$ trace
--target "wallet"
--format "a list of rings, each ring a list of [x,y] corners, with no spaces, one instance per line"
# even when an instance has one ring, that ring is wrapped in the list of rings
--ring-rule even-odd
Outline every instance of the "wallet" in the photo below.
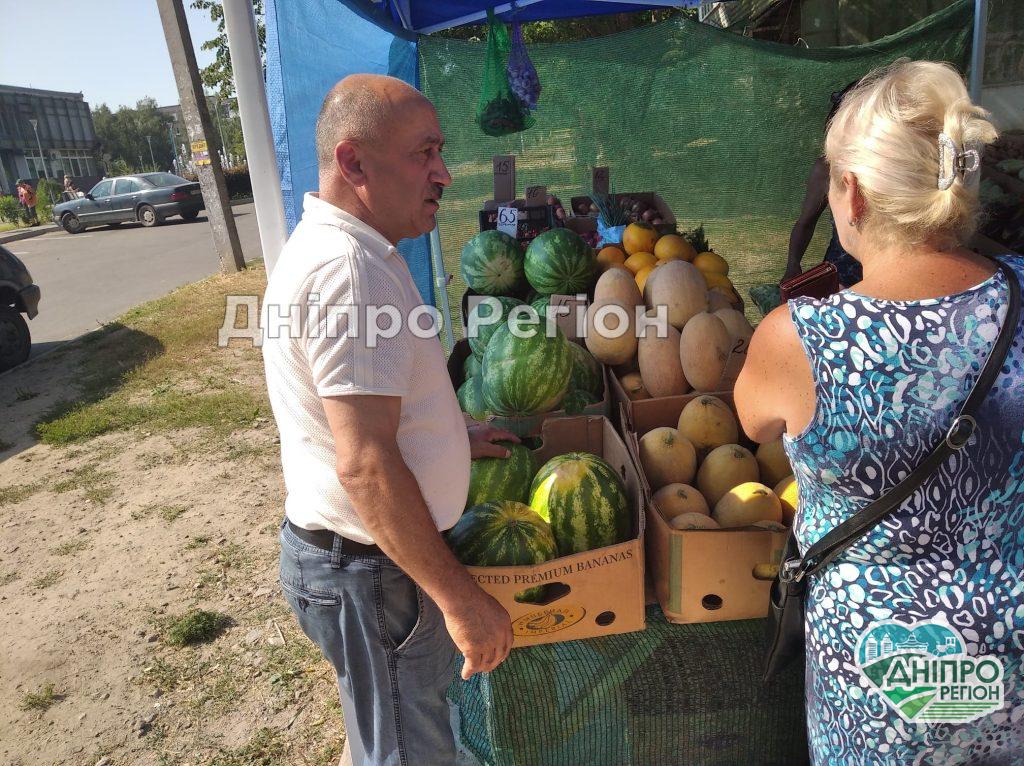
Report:
[[[824,298],[839,291],[840,287],[837,269],[831,262],[825,261],[820,264],[800,274],[785,281],[780,284],[781,300],[784,303],[790,299],[800,297]]]

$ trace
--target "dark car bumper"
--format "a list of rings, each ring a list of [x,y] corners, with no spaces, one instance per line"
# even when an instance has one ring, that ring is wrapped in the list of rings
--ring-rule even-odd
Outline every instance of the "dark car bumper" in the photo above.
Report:
[[[205,206],[202,198],[197,198],[199,199],[180,202],[159,203],[154,205],[161,217],[169,217],[185,213],[186,214],[203,210]]]
[[[31,284],[19,291],[19,297],[22,309],[27,315],[32,320],[38,313],[38,305],[41,298],[41,292],[39,287],[35,284]]]

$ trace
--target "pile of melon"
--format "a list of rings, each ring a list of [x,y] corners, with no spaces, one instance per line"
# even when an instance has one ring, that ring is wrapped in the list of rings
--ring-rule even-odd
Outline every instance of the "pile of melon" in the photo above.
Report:
[[[525,445],[502,442],[509,452],[508,458],[479,458],[472,461],[467,507],[462,517],[447,534],[448,543],[459,560],[469,566],[517,566],[530,565],[627,541],[632,533],[632,516],[625,483],[613,467],[599,456],[586,452],[573,452],[553,457],[538,469],[533,455]],[[515,595],[517,601],[535,601],[543,595],[543,588],[533,588]]]
[[[471,353],[464,366],[464,381],[457,393],[462,410],[478,421],[493,415],[505,417],[524,417],[564,409],[572,415],[603,399],[604,380],[602,367],[587,350],[569,340],[547,318],[550,295],[589,292],[597,270],[593,251],[569,229],[553,229],[535,238],[523,253],[518,243],[508,235],[494,230],[477,233],[464,247],[460,264],[467,284],[480,295],[490,296],[470,310],[467,320]]]
[[[688,239],[675,233],[661,236],[651,227],[633,223],[625,229],[622,248],[607,246],[598,253],[598,264],[603,270],[595,288],[594,300],[588,310],[586,344],[596,359],[613,367],[629,399],[641,399],[721,390],[721,382],[732,353],[743,353],[754,331],[740,309],[742,304],[728,277],[728,262],[712,250],[698,253]],[[637,307],[650,318],[663,317],[668,325],[664,334],[638,327]]]
[[[676,427],[660,427],[651,430],[639,439],[639,458],[652,493],[652,504],[674,529],[715,529],[753,526],[771,530],[781,530],[791,525],[797,506],[797,485],[781,440],[759,445],[754,453],[740,444],[741,434],[735,415],[725,402],[715,396],[703,395],[694,398],[683,408]]]

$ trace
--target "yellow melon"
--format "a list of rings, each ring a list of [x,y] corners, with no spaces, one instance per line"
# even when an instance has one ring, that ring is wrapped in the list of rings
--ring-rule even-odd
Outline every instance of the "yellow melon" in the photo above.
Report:
[[[733,346],[731,336],[725,324],[716,316],[702,311],[690,318],[680,333],[680,360],[685,377],[694,389],[701,392],[718,390]]]
[[[652,397],[645,387],[641,375],[637,372],[633,372],[625,375],[620,379],[620,383],[628,398],[632,401],[647,399]]]
[[[711,294],[717,294],[721,296],[725,299],[729,306],[738,310],[742,311],[742,301],[735,289],[727,287],[713,287],[709,289],[709,303]]]
[[[724,309],[732,309],[734,305],[725,292],[719,289],[710,289],[707,296],[708,308],[708,312],[717,314],[718,311]]]
[[[739,427],[735,416],[730,408],[718,397],[704,395],[693,399],[684,406],[679,418],[677,428],[701,452],[707,452],[723,445],[736,443],[739,437]]]
[[[658,259],[651,253],[646,251],[642,251],[629,256],[624,262],[624,265],[635,275],[645,268],[649,267],[653,268],[657,263]]]
[[[687,484],[679,483],[670,483],[653,493],[651,501],[667,522],[684,513],[697,513],[707,516],[711,512],[706,501],[697,489]]]
[[[639,290],[643,292],[649,277],[656,268],[656,265],[652,266],[646,266],[636,273],[635,278],[635,282]]]
[[[679,332],[671,326],[666,326],[664,337],[659,337],[655,327],[650,326],[645,329],[638,342],[638,362],[642,379],[652,397],[658,397],[682,395],[690,391],[690,387],[683,373],[679,358]]]
[[[773,532],[783,532],[787,530],[786,525],[781,522],[770,520],[761,520],[754,523],[752,526],[761,529]]]
[[[670,524],[674,529],[681,530],[715,529],[719,529],[720,525],[716,521],[710,517],[701,513],[692,512],[678,515],[671,520]]]
[[[693,264],[703,272],[711,272],[726,275],[729,273],[729,266],[726,260],[721,256],[713,252],[704,252],[696,255],[693,259]]]
[[[765,484],[774,487],[786,477],[794,473],[784,449],[783,440],[780,438],[774,441],[760,444],[755,453],[759,467],[761,479]]]
[[[772,490],[757,481],[748,481],[733,487],[715,503],[712,517],[724,528],[749,526],[762,521],[781,523],[782,518],[781,503]]]
[[[617,302],[627,307],[634,307],[642,304],[642,296],[631,273],[625,269],[610,269],[599,277],[594,290],[594,302],[609,301]]]
[[[622,247],[629,256],[640,252],[652,253],[658,239],[658,234],[652,225],[644,223],[631,223],[624,229]]]
[[[612,266],[625,264],[626,256],[622,249],[614,245],[610,245],[602,248],[598,253],[596,259],[601,270],[604,271],[608,269]]]
[[[668,323],[677,329],[682,329],[691,317],[707,309],[707,288],[705,280],[699,271],[689,263],[680,260],[666,262],[650,276],[644,290],[644,296],[647,307],[655,309],[664,306]]]
[[[728,276],[715,272],[705,271],[701,271],[709,288],[709,289],[718,288],[726,292],[727,295],[729,291],[735,292],[735,288]]]
[[[585,340],[587,348],[598,361],[610,365],[621,364],[629,360],[636,354],[637,346],[635,308],[617,302],[605,300],[593,302],[587,311],[587,332]]]
[[[696,452],[692,444],[675,429],[670,427],[659,427],[650,431],[639,439],[639,458],[652,491],[673,483],[689,484],[693,479],[696,472]]]
[[[716,507],[719,500],[733,488],[748,482],[758,482],[759,472],[755,457],[748,449],[736,444],[727,444],[712,450],[705,459],[698,470],[696,486],[706,499],[710,507]]]
[[[745,353],[754,331],[752,327],[741,312],[730,307],[719,309],[713,312],[727,327],[733,342],[733,351],[737,353]]]
[[[690,242],[678,235],[674,234],[667,234],[658,239],[653,252],[657,258],[667,260],[678,260],[693,261],[697,254]]]
[[[782,521],[787,526],[792,526],[798,507],[799,502],[798,485],[794,475],[786,477],[776,484],[773,490],[780,500],[782,509]]]

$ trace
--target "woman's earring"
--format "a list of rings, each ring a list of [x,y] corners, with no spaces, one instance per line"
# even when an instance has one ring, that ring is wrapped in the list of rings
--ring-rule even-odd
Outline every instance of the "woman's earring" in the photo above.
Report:
[[[851,218],[847,220],[850,227],[857,228],[858,224],[859,224],[859,220],[855,218]]]

